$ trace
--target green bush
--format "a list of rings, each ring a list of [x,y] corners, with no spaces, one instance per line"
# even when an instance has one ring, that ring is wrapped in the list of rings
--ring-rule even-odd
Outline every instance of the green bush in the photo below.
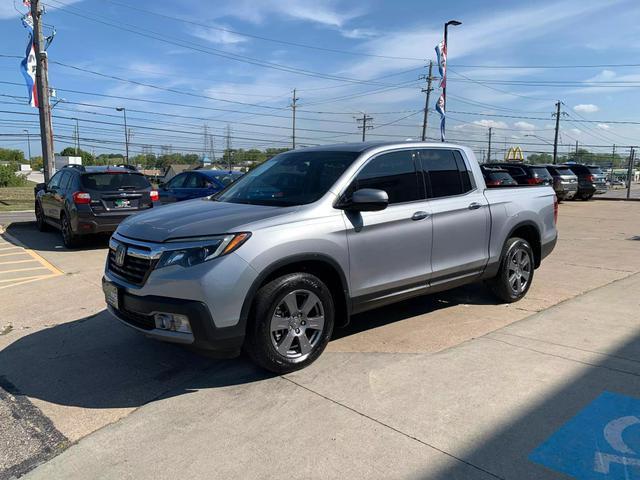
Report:
[[[0,165],[0,187],[17,187],[26,186],[28,183],[24,175],[16,174],[15,168],[9,165]]]

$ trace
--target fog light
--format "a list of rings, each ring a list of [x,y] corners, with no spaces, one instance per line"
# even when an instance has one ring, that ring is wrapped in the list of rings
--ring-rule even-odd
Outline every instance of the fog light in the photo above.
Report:
[[[155,326],[159,329],[183,333],[192,333],[189,321],[187,316],[179,314],[165,313],[160,313],[154,314]]]

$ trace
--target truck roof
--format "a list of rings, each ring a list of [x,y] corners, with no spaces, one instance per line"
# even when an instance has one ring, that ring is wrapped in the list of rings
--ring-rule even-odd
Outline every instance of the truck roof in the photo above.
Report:
[[[323,145],[302,148],[298,151],[341,151],[361,153],[375,148],[386,147],[421,146],[439,148],[443,147],[452,148],[464,148],[460,145],[441,142],[423,142],[419,140],[407,140],[403,141],[371,141],[352,143],[347,143]]]

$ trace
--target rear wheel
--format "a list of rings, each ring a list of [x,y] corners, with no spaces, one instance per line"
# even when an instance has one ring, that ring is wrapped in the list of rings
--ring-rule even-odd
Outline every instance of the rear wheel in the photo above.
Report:
[[[251,358],[260,366],[275,373],[282,374],[294,371],[305,367],[317,359],[325,348],[331,337],[334,323],[334,304],[330,291],[322,281],[313,275],[305,273],[295,273],[282,276],[268,283],[258,291],[247,332],[245,349]]]
[[[64,245],[68,248],[72,249],[78,246],[79,242],[79,238],[73,231],[70,221],[65,213],[63,213],[61,219],[61,231]]]
[[[36,224],[39,231],[43,232],[47,230],[48,226],[45,219],[43,210],[39,202],[36,202],[35,207]]]
[[[503,252],[502,260],[498,274],[488,283],[496,296],[503,301],[509,303],[516,302],[525,296],[531,285],[534,274],[534,258],[532,248],[526,240],[516,237],[512,237],[506,243]]]
[[[581,198],[583,201],[587,201],[591,199],[593,196],[593,194],[583,194]]]

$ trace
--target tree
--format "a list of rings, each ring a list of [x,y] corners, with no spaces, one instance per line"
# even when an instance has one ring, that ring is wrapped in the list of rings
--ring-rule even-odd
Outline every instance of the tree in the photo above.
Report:
[[[552,163],[553,159],[554,158],[550,155],[546,153],[541,153],[537,154],[531,154],[527,155],[527,159],[529,163],[536,164],[548,164]]]
[[[15,168],[10,165],[0,165],[0,187],[12,187],[23,186],[27,185],[27,181],[24,175],[16,174]]]
[[[23,164],[28,163],[24,155],[23,151],[16,149],[10,149],[0,148],[0,161],[4,162],[8,162],[12,164]]]
[[[82,165],[95,165],[95,157],[89,152],[81,149],[77,150],[73,147],[65,147],[60,153],[61,156],[80,156],[82,159]]]

